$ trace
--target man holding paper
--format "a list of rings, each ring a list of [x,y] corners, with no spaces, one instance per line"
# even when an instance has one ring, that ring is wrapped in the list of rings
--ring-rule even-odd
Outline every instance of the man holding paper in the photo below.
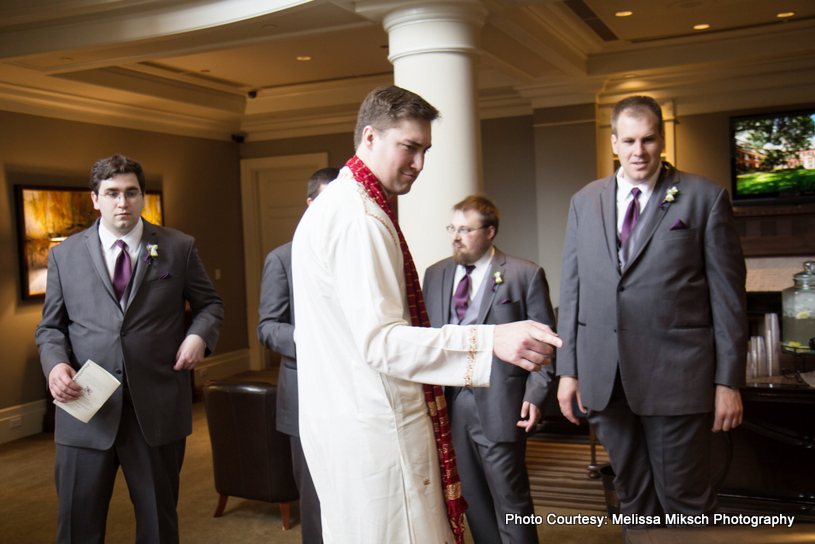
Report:
[[[82,388],[72,380],[79,368],[90,359],[122,383],[87,424],[63,410],[57,410],[55,477],[59,501],[57,542],[104,543],[107,512],[118,467],[122,467],[134,507],[137,526],[137,543],[178,542],[177,499],[186,437],[192,432],[190,370],[214,349],[223,315],[223,304],[200,261],[193,238],[174,230],[153,225],[142,219],[145,181],[141,165],[119,154],[96,162],[91,173],[91,198],[102,217],[87,230],[72,236],[51,250],[48,262],[48,280],[42,319],[36,333],[42,366],[52,395],[60,403],[71,402],[82,395]],[[184,328],[185,301],[189,303],[195,317],[185,335]]]

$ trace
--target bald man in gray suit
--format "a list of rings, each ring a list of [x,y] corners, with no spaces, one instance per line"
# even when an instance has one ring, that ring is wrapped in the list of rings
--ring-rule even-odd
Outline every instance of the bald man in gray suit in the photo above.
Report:
[[[617,103],[612,114],[612,144],[622,168],[613,176],[590,183],[572,198],[567,227],[560,297],[559,330],[564,346],[558,350],[559,402],[564,415],[576,424],[573,402],[584,412],[610,457],[623,513],[654,517],[664,513],[705,514],[715,511],[718,503],[710,479],[710,432],[727,431],[742,423],[742,405],[738,387],[744,384],[747,340],[745,289],[746,268],[726,189],[704,178],[677,170],[659,158],[665,144],[661,106],[650,97],[634,96]]]
[[[141,165],[120,155],[97,161],[91,172],[91,198],[102,217],[88,229],[68,238],[50,251],[43,315],[35,336],[51,394],[59,402],[69,402],[81,396],[82,388],[72,381],[77,370],[90,358],[122,383],[88,423],[83,423],[63,410],[57,410],[55,438],[56,448],[55,477],[59,499],[57,543],[104,543],[107,513],[117,471],[121,465],[135,511],[137,543],[173,543],[179,540],[176,507],[186,438],[192,431],[190,370],[215,348],[224,308],[198,256],[193,238],[175,230],[153,225],[142,219],[145,180]],[[188,331],[184,329],[185,302],[189,302],[194,317]]]

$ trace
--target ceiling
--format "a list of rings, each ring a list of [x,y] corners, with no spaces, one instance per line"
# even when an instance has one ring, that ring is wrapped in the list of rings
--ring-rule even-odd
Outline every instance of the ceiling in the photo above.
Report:
[[[367,18],[368,6],[393,2],[302,0],[0,0],[0,109],[220,139],[239,134],[254,140],[349,130],[362,97],[375,85],[392,82],[392,67],[388,59],[388,38],[380,21]],[[740,90],[789,79],[810,91],[815,55],[815,1],[801,0],[481,0],[490,12],[481,33],[482,54],[476,62],[482,117],[529,113],[535,108],[609,100],[622,93],[638,91],[713,95],[728,90],[727,81]]]

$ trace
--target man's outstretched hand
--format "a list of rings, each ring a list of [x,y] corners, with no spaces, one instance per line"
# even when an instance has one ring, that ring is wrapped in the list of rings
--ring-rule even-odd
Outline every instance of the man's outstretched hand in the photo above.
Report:
[[[551,363],[550,357],[556,347],[562,347],[562,342],[549,326],[528,320],[526,321],[497,325],[494,330],[493,351],[498,358],[532,372],[539,371],[542,365],[547,365]]]

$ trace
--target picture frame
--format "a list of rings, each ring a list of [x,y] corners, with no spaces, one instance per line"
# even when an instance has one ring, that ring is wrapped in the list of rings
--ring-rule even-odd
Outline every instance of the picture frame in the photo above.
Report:
[[[22,299],[44,298],[47,281],[47,266],[50,249],[68,237],[89,228],[101,214],[94,208],[88,189],[67,187],[15,185],[15,206],[18,225],[17,231],[19,254],[21,295]],[[151,223],[159,225],[164,225],[162,191],[145,191],[145,206],[141,216]]]

